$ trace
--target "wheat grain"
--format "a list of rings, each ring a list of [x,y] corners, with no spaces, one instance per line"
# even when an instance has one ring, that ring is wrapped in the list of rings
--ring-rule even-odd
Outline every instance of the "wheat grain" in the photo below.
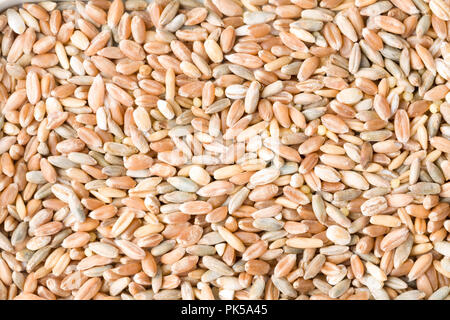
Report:
[[[449,299],[450,110],[448,25],[450,9],[447,1],[321,1],[236,1],[232,0],[188,1],[95,0],[83,2],[41,2],[8,9],[0,15],[2,80],[0,84],[0,299],[334,299]]]

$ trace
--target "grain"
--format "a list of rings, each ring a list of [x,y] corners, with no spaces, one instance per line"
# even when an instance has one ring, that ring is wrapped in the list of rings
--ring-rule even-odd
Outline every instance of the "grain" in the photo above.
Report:
[[[172,0],[149,3],[138,0],[104,0],[80,2],[43,2],[11,8],[0,14],[1,47],[0,120],[0,299],[342,299],[448,299],[449,264],[450,132],[449,47],[447,40],[450,7],[445,0],[417,1],[294,1],[290,2],[217,0],[201,2]]]

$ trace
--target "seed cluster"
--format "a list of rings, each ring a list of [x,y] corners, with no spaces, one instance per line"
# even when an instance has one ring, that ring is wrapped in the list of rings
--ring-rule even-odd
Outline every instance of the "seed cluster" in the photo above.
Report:
[[[8,9],[0,15],[0,299],[298,299],[302,300],[341,299],[450,299],[450,42],[450,2],[446,0],[159,0],[92,0],[59,2],[45,1]]]

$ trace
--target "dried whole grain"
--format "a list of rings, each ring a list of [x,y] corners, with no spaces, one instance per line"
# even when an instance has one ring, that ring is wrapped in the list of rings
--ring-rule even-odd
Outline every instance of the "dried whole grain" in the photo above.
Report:
[[[87,1],[47,1],[6,9],[0,16],[0,299],[121,299],[125,300],[218,299],[337,299],[448,300],[450,291],[450,56],[449,33],[450,7],[447,0],[325,1],[156,0],[91,0]]]

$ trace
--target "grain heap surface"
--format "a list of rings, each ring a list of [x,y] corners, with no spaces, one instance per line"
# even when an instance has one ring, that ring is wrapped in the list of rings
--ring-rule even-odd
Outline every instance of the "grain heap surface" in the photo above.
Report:
[[[449,299],[450,263],[450,83],[450,2],[446,0],[204,0],[154,0],[150,4],[142,0],[93,0],[26,4],[0,13],[0,299],[363,299]]]

